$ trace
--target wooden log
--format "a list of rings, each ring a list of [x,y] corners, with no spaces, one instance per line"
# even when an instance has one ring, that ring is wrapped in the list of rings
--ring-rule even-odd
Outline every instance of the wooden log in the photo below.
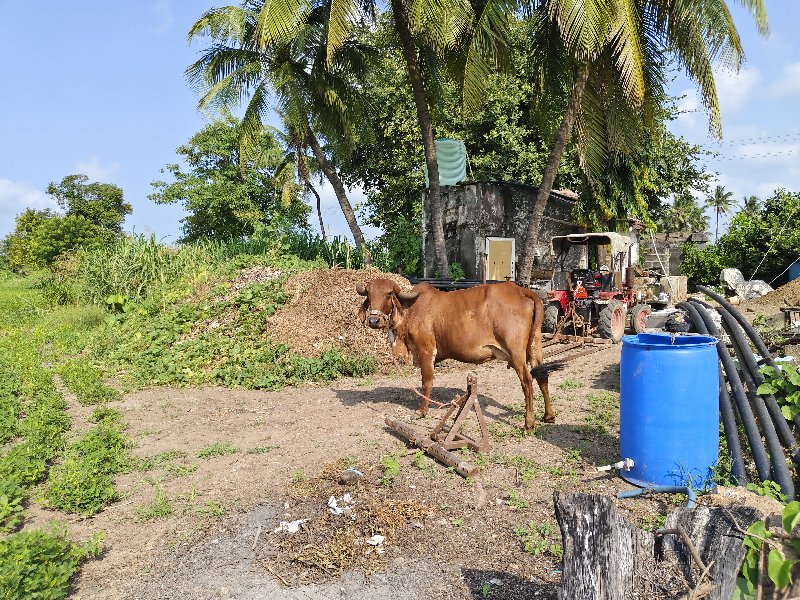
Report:
[[[654,555],[654,536],[635,527],[622,515],[618,513],[610,497],[599,495],[569,494],[554,492],[554,499],[556,517],[562,532],[563,546],[563,566],[559,598],[566,600],[629,600],[634,597],[637,586],[637,575]]]
[[[393,417],[385,417],[385,424],[408,440],[413,444],[432,456],[444,464],[453,467],[458,474],[464,477],[475,477],[479,472],[479,468],[461,459],[459,455],[449,451],[436,442],[430,439],[426,433],[413,426],[399,420]]]

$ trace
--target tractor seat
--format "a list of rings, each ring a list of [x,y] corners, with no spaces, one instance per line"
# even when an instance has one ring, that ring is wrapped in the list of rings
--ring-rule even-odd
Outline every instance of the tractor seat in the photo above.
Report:
[[[595,277],[593,271],[589,269],[576,269],[571,271],[571,279],[574,285],[579,279],[582,283],[583,287],[590,291],[599,290],[601,286],[595,281]]]

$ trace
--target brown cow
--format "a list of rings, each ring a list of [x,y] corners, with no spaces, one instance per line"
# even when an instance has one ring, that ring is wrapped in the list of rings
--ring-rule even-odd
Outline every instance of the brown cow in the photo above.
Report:
[[[435,363],[450,358],[466,363],[481,364],[496,358],[506,361],[517,372],[525,397],[525,430],[535,427],[533,411],[533,381],[535,377],[543,395],[545,407],[544,422],[553,422],[555,417],[550,401],[547,370],[543,365],[541,345],[541,326],[544,312],[542,299],[535,293],[511,283],[490,284],[449,292],[440,291],[425,283],[419,284],[409,292],[403,292],[396,283],[387,279],[373,279],[365,287],[358,283],[355,291],[366,297],[359,312],[360,320],[372,329],[386,329],[395,356],[405,358],[412,357],[415,365],[420,365],[424,396],[418,409],[421,416],[426,415],[433,382]]]

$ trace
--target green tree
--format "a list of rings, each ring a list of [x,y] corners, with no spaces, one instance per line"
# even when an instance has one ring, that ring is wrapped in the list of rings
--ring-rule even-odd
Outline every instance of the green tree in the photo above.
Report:
[[[549,154],[548,142],[561,121],[561,107],[553,96],[535,95],[536,57],[530,50],[530,37],[535,26],[528,20],[521,19],[511,22],[511,70],[489,74],[485,83],[485,103],[467,115],[462,115],[457,83],[443,76],[435,114],[438,130],[447,136],[465,141],[470,165],[469,178],[480,181],[512,181],[538,185]],[[417,191],[422,184],[423,154],[410,93],[405,81],[405,65],[392,41],[393,31],[385,16],[379,16],[377,27],[363,34],[363,43],[375,47],[381,59],[367,78],[363,92],[372,110],[374,129],[372,139],[356,143],[354,151],[340,162],[344,179],[363,188],[368,199],[363,208],[366,221],[385,230],[390,251],[395,240],[405,239],[408,224],[420,222],[420,197]],[[674,100],[664,96],[655,112],[652,127],[637,126],[636,151],[628,154],[609,154],[601,173],[587,182],[582,176],[576,144],[570,144],[563,155],[556,185],[581,192],[574,217],[580,222],[594,228],[614,228],[614,221],[632,214],[647,222],[658,219],[671,207],[665,202],[673,196],[690,193],[707,193],[709,176],[703,164],[704,150],[672,134],[666,124],[678,114]]]
[[[54,197],[59,207],[63,209],[68,216],[80,217],[103,230],[118,234],[122,232],[122,224],[126,216],[132,212],[132,208],[130,204],[124,201],[122,189],[113,184],[96,182],[90,183],[88,176],[81,174],[68,175],[58,184],[51,182],[45,191]]]
[[[583,164],[587,171],[596,170],[606,149],[617,147],[624,152],[632,146],[627,133],[638,118],[648,123],[652,115],[653,100],[662,95],[664,83],[659,76],[659,65],[663,65],[665,55],[672,57],[685,73],[700,89],[702,100],[708,111],[711,130],[717,136],[721,131],[719,107],[711,64],[718,61],[738,69],[742,61],[743,53],[739,37],[724,0],[715,0],[701,4],[667,0],[549,0],[540,4],[538,13],[541,26],[537,42],[543,57],[544,81],[553,80],[546,73],[569,70],[573,81],[568,103],[560,126],[554,137],[552,148],[539,188],[533,214],[530,221],[520,276],[525,281],[529,280],[542,216],[565,148],[576,123]],[[753,15],[761,32],[766,34],[767,22],[762,0],[740,0]]]
[[[787,267],[800,258],[800,193],[778,189],[766,200],[757,212],[751,214],[741,211],[733,216],[727,230],[714,245],[692,252],[689,257],[685,252],[680,269],[696,283],[715,283],[718,279],[720,269],[734,267],[740,269],[745,277],[763,279],[770,282],[784,273]]]
[[[428,190],[436,268],[440,274],[447,274],[448,266],[444,239],[444,212],[441,196],[430,99],[436,91],[436,77],[440,57],[447,56],[453,59],[448,65],[461,70],[466,102],[474,104],[491,66],[499,61],[505,38],[505,24],[510,12],[507,2],[471,3],[467,2],[424,0],[410,1],[390,0],[389,5],[397,41],[404,60],[423,148],[428,177]],[[328,62],[332,63],[348,42],[354,31],[375,14],[378,4],[373,0],[331,0],[325,7]],[[314,4],[299,2],[270,2],[263,4],[258,17],[258,29],[261,47],[265,47],[294,38],[315,11]]]
[[[706,198],[705,206],[714,210],[716,216],[715,237],[716,242],[719,238],[719,222],[720,214],[726,214],[730,212],[734,204],[733,193],[725,190],[723,186],[717,185],[713,193]]]
[[[354,44],[344,44],[335,57],[327,54],[324,7],[316,7],[307,15],[307,19],[292,29],[292,35],[282,37],[269,44],[263,43],[257,19],[263,7],[270,5],[259,0],[239,7],[230,6],[213,9],[204,14],[190,29],[189,41],[199,36],[209,36],[213,43],[187,71],[188,78],[203,91],[200,108],[235,106],[248,97],[240,138],[241,157],[246,157],[253,145],[255,134],[263,128],[262,122],[271,107],[270,92],[274,92],[277,105],[284,118],[290,120],[302,147],[309,147],[336,195],[357,246],[365,255],[365,261],[370,261],[364,238],[329,150],[323,147],[318,136],[322,136],[331,145],[344,146],[350,138],[352,129],[358,123],[367,122],[354,85],[365,65],[364,49]]]
[[[674,220],[681,227],[697,230],[705,230],[706,226],[702,211],[694,202],[692,195],[707,193],[711,176],[702,161],[707,153],[700,147],[672,134],[666,125],[678,113],[673,99],[665,99],[657,109],[653,123],[648,127],[640,126],[636,132],[636,142],[632,151],[621,153],[610,153],[602,170],[585,179],[576,215],[581,223],[592,228],[614,228],[614,222],[625,222],[628,216],[636,216],[648,225],[660,222],[660,229],[675,228]],[[674,207],[667,203],[668,198],[682,198]],[[687,214],[670,214],[673,209]]]
[[[671,207],[666,212],[659,224],[659,228],[665,231],[670,232],[705,231],[708,227],[708,223],[702,208],[691,194],[686,193],[676,196]]]
[[[17,216],[15,229],[4,241],[4,252],[7,260],[12,269],[20,271],[30,268],[41,268],[50,265],[57,256],[74,249],[95,246],[105,243],[120,235],[125,216],[132,211],[131,205],[124,201],[122,189],[113,184],[95,182],[90,184],[87,175],[76,174],[65,177],[60,183],[49,183],[47,193],[52,195],[64,213],[60,214],[50,210],[38,210],[28,209]]]
[[[325,237],[325,227],[321,209],[321,197],[312,182],[312,174],[319,172],[319,167],[313,159],[307,155],[308,146],[305,135],[298,131],[290,119],[282,116],[284,131],[275,130],[275,135],[279,139],[286,149],[281,163],[276,172],[276,177],[281,187],[283,197],[295,194],[301,190],[306,194],[310,194],[314,196],[316,203],[316,209],[320,230],[320,236]]]
[[[158,204],[181,203],[188,214],[182,221],[183,236],[180,241],[191,242],[207,239],[216,240],[249,237],[259,228],[268,224],[275,231],[285,231],[294,227],[305,227],[308,207],[298,199],[297,194],[283,194],[282,187],[273,178],[283,159],[284,151],[270,131],[263,128],[255,143],[245,169],[241,169],[240,148],[239,144],[241,123],[230,114],[206,126],[176,151],[185,164],[168,164],[161,172],[171,175],[173,182],[156,181],[151,184],[157,190],[148,197]]]
[[[743,203],[741,209],[745,212],[749,214],[755,214],[760,210],[761,206],[761,202],[759,198],[753,195],[743,197]]]

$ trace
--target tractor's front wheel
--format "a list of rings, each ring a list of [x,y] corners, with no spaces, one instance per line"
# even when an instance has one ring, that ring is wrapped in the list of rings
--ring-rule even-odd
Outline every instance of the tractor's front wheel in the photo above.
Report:
[[[559,318],[559,306],[556,304],[548,304],[545,308],[543,317],[542,330],[547,333],[555,333]]]
[[[626,322],[626,308],[624,304],[616,300],[611,300],[601,312],[599,316],[598,328],[602,336],[611,340],[615,343],[619,342],[624,334]]]
[[[652,310],[651,306],[646,304],[635,304],[631,310],[631,325],[636,334],[644,332],[647,326],[647,322]]]

